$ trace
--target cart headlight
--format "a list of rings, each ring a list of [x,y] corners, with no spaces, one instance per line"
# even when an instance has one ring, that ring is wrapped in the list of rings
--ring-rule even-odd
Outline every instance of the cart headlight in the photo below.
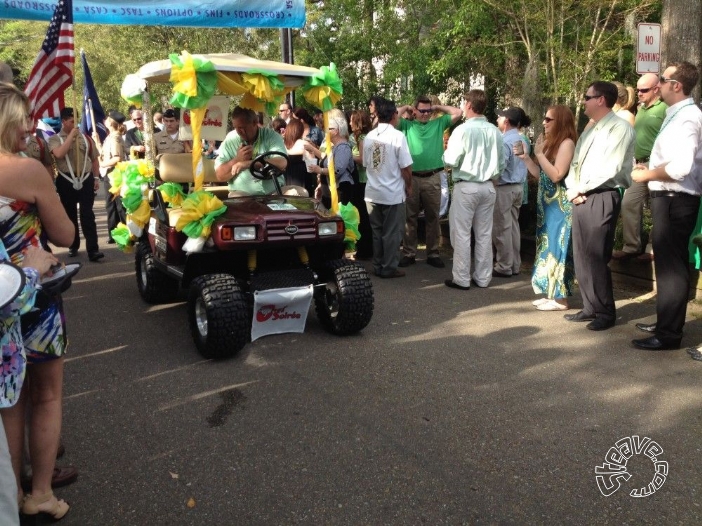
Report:
[[[256,239],[256,226],[244,226],[242,227],[234,227],[234,241],[248,241]]]
[[[318,228],[319,236],[328,236],[337,234],[337,222],[324,222],[319,224]]]

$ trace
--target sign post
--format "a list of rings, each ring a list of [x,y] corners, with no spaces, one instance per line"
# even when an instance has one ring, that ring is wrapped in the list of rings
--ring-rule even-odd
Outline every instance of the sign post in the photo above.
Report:
[[[636,70],[637,74],[652,73],[660,73],[661,31],[661,24],[641,23],[637,26],[638,31],[636,63]]]

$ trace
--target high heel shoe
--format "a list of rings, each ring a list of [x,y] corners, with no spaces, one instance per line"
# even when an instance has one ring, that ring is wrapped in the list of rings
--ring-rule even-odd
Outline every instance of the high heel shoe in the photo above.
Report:
[[[22,514],[29,516],[38,516],[43,515],[55,521],[62,519],[70,510],[70,506],[63,500],[58,500],[50,490],[49,492],[39,496],[28,494],[25,497],[21,507]]]

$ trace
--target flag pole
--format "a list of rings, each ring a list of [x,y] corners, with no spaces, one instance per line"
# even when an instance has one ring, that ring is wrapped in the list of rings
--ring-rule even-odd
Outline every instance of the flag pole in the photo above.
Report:
[[[77,125],[75,117],[76,117],[78,111],[77,100],[76,88],[75,69],[75,62],[70,64],[71,74],[71,84],[73,95],[73,103],[74,123],[74,127],[78,126]],[[75,171],[77,172],[79,168],[79,144],[77,140],[75,142],[75,150],[74,154],[75,160]],[[90,149],[87,149],[85,154],[88,155]],[[76,176],[80,177],[84,174],[76,174]],[[82,166],[80,169],[82,170]]]

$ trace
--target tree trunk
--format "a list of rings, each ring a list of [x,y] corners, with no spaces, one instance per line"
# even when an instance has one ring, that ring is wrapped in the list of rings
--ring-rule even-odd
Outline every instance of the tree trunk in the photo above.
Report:
[[[663,0],[662,23],[662,40],[661,73],[663,72],[667,64],[674,62],[687,61],[699,67],[702,59],[702,2],[686,0]],[[699,101],[700,88],[699,82],[693,93],[695,100]]]

